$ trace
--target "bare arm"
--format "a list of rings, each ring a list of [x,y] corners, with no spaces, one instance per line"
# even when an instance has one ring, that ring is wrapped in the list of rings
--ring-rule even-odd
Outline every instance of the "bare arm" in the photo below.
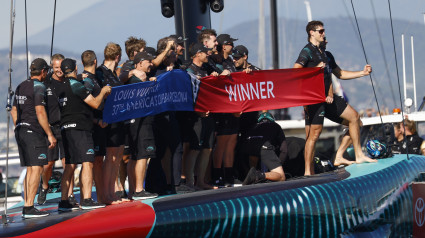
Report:
[[[17,116],[17,110],[16,106],[13,106],[11,111],[10,114],[11,114],[14,125],[16,126]]]
[[[335,76],[340,79],[345,80],[357,78],[369,75],[372,71],[372,67],[370,65],[366,65],[363,70],[359,71],[351,71],[343,70],[338,67],[337,67],[332,71]]]
[[[301,64],[295,63],[293,67],[294,68],[303,68],[303,66]]]
[[[47,135],[50,143],[49,148],[50,149],[55,147],[57,142],[55,137],[54,137],[49,125],[48,120],[47,114],[44,106],[42,105],[37,105],[39,106],[35,106],[36,111],[36,115],[39,123]]]
[[[152,62],[155,67],[157,67],[161,64],[168,52],[174,44],[174,41],[171,40],[167,42],[167,45],[165,50],[154,59],[153,58]]]
[[[91,94],[84,99],[84,102],[94,109],[97,109],[100,105],[105,97],[110,94],[111,90],[111,87],[109,86],[104,86],[101,91],[97,97],[93,97]]]

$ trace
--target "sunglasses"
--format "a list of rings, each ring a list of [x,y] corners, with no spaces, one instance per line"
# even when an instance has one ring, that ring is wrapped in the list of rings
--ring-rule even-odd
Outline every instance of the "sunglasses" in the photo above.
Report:
[[[320,33],[318,34],[323,34],[325,31],[325,29],[316,30],[318,29],[312,31],[317,31]]]

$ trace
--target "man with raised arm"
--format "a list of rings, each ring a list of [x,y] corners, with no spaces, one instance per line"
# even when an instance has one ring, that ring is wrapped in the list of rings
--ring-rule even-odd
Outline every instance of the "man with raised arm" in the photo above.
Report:
[[[325,50],[321,47],[321,43],[325,41],[325,33],[324,24],[320,21],[310,21],[306,27],[309,43],[302,49],[296,62],[293,68],[314,67],[319,67],[324,69],[324,78],[326,102],[305,106],[304,105],[306,129],[305,162],[305,175],[310,175],[314,174],[313,160],[315,149],[315,145],[320,135],[323,128],[324,116],[333,121],[344,125],[348,125],[350,137],[353,143],[356,157],[356,163],[371,162],[377,161],[368,157],[362,152],[360,141],[360,130],[361,122],[358,114],[343,98],[333,94],[331,73],[341,79],[351,79],[369,75],[372,71],[371,65],[366,65],[362,71],[348,71],[340,69],[333,57],[330,53],[325,53]]]

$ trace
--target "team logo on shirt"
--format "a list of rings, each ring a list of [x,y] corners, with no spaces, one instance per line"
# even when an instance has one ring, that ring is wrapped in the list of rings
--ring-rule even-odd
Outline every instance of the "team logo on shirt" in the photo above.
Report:
[[[146,149],[147,152],[150,152],[155,150],[155,147],[153,146],[148,146]]]
[[[47,158],[46,154],[40,154],[38,157],[38,159],[43,160]]]
[[[89,149],[86,154],[94,154],[94,150],[93,149]]]
[[[325,115],[325,111],[323,111],[318,115],[322,117]]]

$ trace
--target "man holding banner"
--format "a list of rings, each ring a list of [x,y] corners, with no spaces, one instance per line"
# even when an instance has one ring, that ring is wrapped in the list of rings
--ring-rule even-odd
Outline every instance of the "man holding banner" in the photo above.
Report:
[[[312,21],[307,24],[306,29],[308,36],[309,43],[302,49],[296,62],[293,68],[314,67],[318,67],[324,69],[324,79],[326,102],[304,106],[305,113],[306,131],[305,160],[305,175],[310,175],[314,174],[313,160],[315,149],[315,145],[320,135],[323,128],[324,116],[335,122],[349,126],[349,131],[353,144],[356,156],[356,163],[371,162],[376,162],[376,160],[371,159],[364,155],[361,149],[360,140],[360,126],[361,122],[358,113],[341,97],[333,95],[332,80],[332,73],[342,79],[350,79],[365,76],[370,74],[372,70],[370,65],[366,65],[364,70],[354,72],[341,70],[334,61],[329,61],[324,49],[319,46],[325,39],[325,30],[321,21]]]
[[[150,193],[144,190],[143,185],[144,184],[147,167],[147,159],[155,159],[156,155],[156,149],[153,128],[154,116],[146,116],[130,120],[128,129],[129,137],[129,141],[131,145],[132,155],[129,164],[129,181],[130,187],[129,192],[133,199],[138,200],[157,197],[158,195],[154,193]],[[152,62],[153,56],[146,52],[138,52],[133,60],[134,67],[133,74],[128,81],[128,84],[138,83],[156,80],[152,78],[148,80],[147,75],[153,66]]]

